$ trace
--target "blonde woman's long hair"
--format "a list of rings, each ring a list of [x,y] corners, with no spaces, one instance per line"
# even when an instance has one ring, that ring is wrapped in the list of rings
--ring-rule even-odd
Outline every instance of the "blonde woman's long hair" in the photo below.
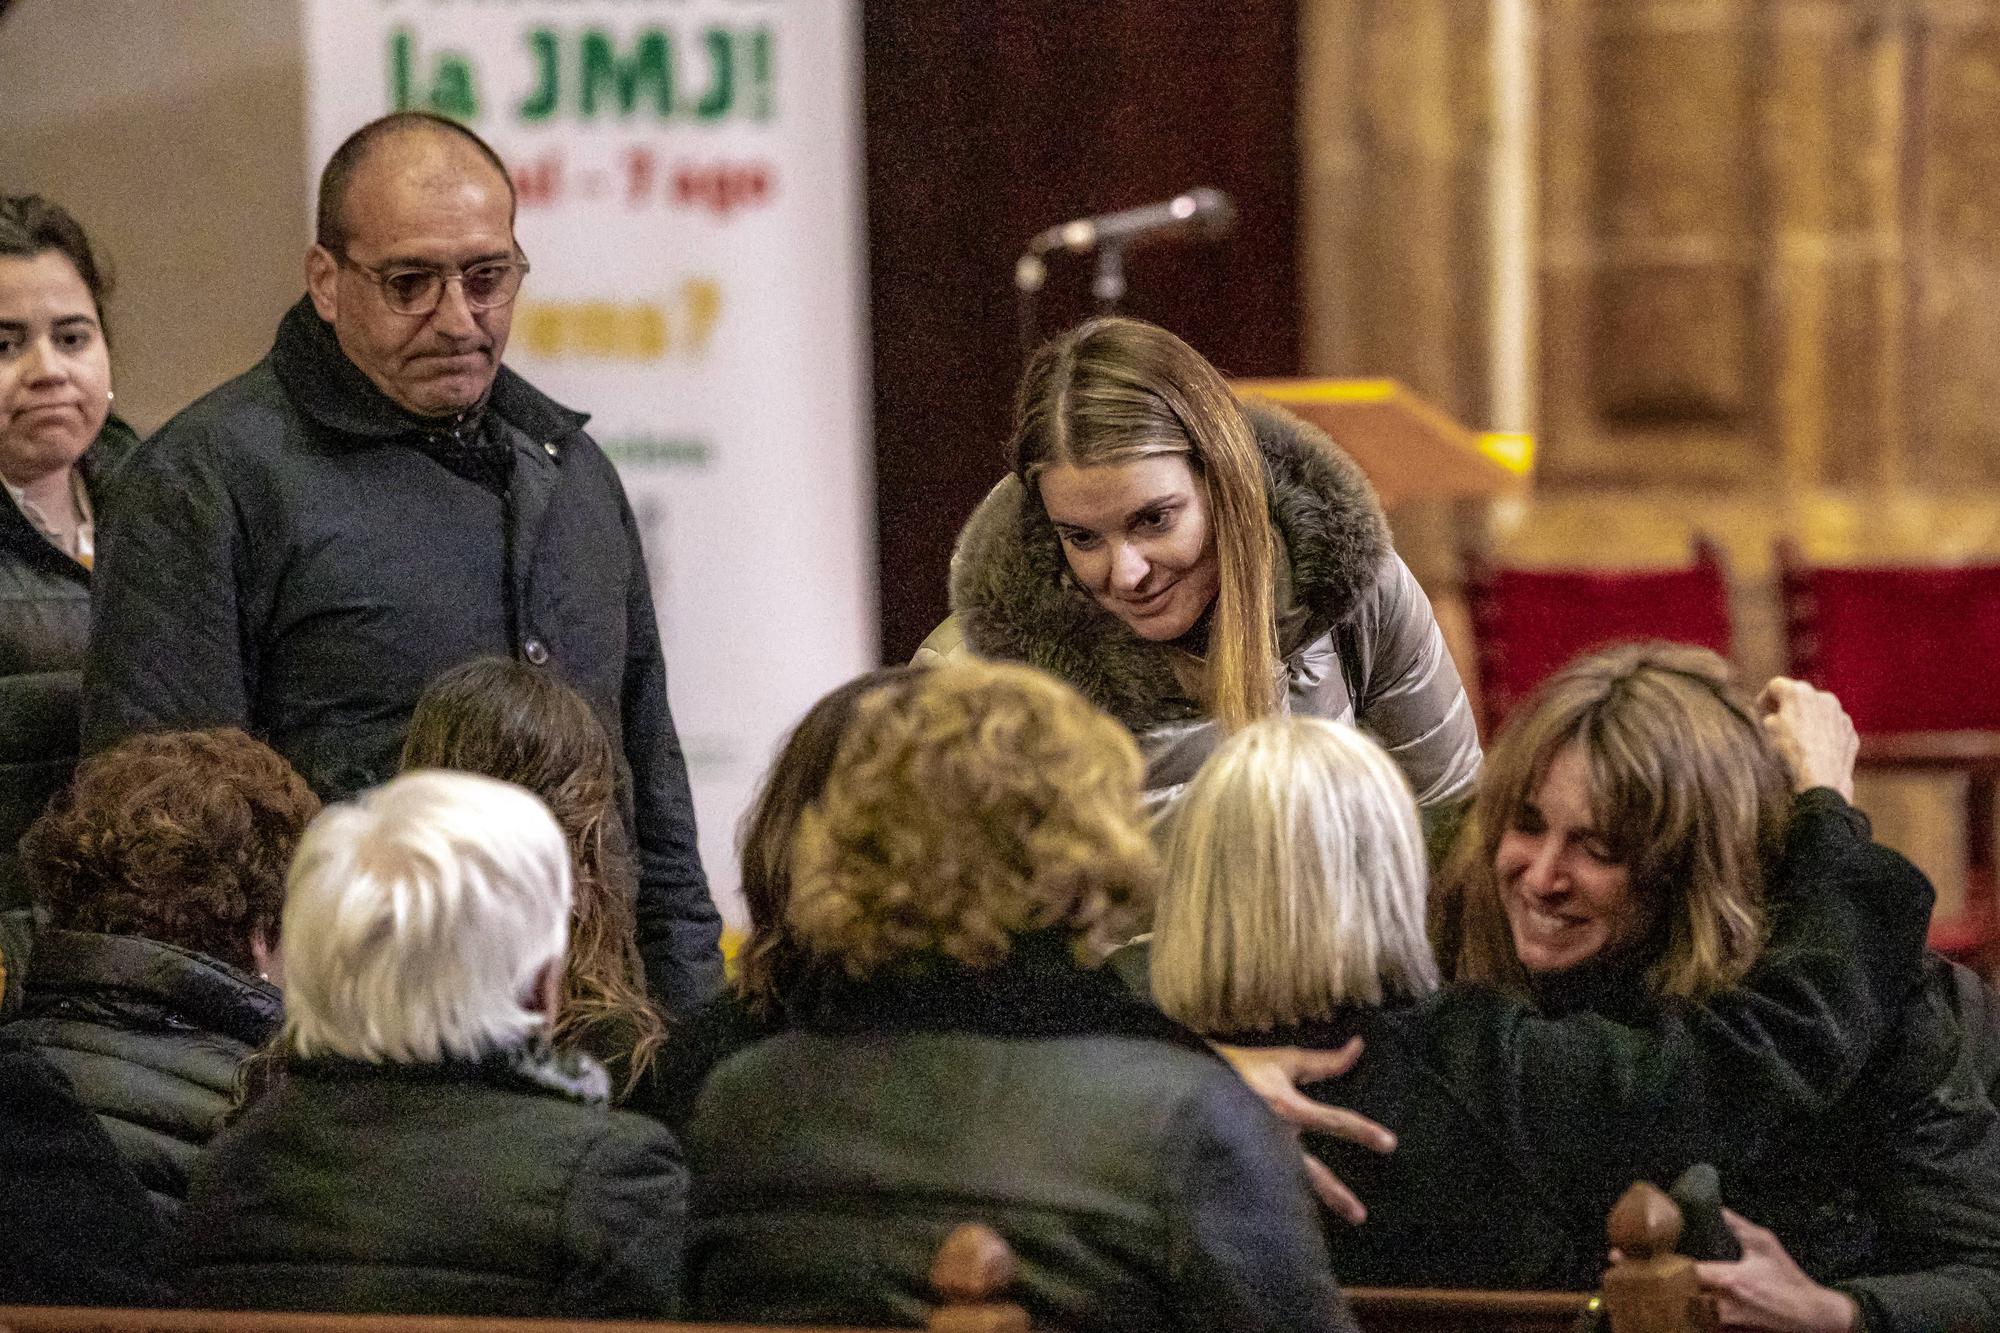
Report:
[[[1489,985],[1531,999],[1530,976],[1518,960],[1494,865],[1501,839],[1520,819],[1558,753],[1575,743],[1586,762],[1594,823],[1607,839],[1611,859],[1627,868],[1633,893],[1658,922],[1645,975],[1652,993],[1700,999],[1736,984],[1755,963],[1767,939],[1766,885],[1782,851],[1793,798],[1787,769],[1764,733],[1753,700],[1736,685],[1728,662],[1704,648],[1655,642],[1620,647],[1581,657],[1542,685],[1486,754],[1480,789],[1440,879],[1432,910],[1433,941],[1452,981]]]
[[[1256,722],[1217,748],[1188,787],[1168,828],[1167,877],[1151,940],[1151,987],[1160,1009],[1197,1031],[1221,1034],[1266,1031],[1334,1017],[1345,1005],[1377,1006],[1394,997],[1418,997],[1436,990],[1439,976],[1425,929],[1427,868],[1417,811],[1407,781],[1382,748],[1350,726],[1316,719],[1283,717]]]
[[[857,978],[930,959],[946,959],[979,971],[1001,963],[1021,935],[1057,930],[1071,939],[1080,961],[1094,965],[1130,936],[1154,901],[1161,868],[1140,814],[1140,754],[1126,730],[1051,675],[1020,665],[972,661],[937,666],[906,686],[864,696],[841,742],[820,801],[799,816],[788,913],[795,942],[812,956]]]
[[[1040,473],[1048,467],[1113,465],[1158,455],[1183,455],[1203,491],[1218,562],[1219,585],[1210,620],[1207,657],[1209,698],[1200,701],[1227,733],[1275,711],[1279,662],[1272,581],[1277,546],[1272,533],[1265,466],[1249,421],[1219,372],[1185,342],[1158,326],[1127,318],[1107,317],[1089,321],[1037,349],[1021,381],[1009,450],[1012,469],[1038,503]]]

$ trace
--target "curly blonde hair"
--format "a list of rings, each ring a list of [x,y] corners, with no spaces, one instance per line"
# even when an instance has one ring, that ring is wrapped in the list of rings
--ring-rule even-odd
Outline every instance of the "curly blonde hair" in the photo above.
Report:
[[[969,661],[940,666],[912,688],[866,697],[838,752],[821,803],[803,814],[795,848],[790,920],[799,944],[857,978],[929,957],[986,970],[1006,958],[1016,937],[1054,929],[1070,934],[1081,961],[1094,965],[1126,939],[1152,904],[1161,876],[1160,862],[1145,830],[1140,804],[1141,758],[1127,731],[1064,684],[1032,667]]]

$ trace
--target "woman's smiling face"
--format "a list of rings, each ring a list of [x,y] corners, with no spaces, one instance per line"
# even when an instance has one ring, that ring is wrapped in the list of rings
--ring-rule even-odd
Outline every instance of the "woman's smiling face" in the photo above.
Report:
[[[1594,816],[1587,760],[1581,747],[1573,740],[1554,755],[1539,785],[1500,838],[1493,864],[1519,962],[1531,973],[1558,972],[1636,942],[1650,926],[1649,914],[1633,889],[1628,867],[1616,859]]]
[[[1050,466],[1039,474],[1039,490],[1044,509],[1059,535],[1071,572],[1096,601],[1145,640],[1176,640],[1193,628],[1214,601],[1219,584],[1219,568],[1204,489],[1184,454],[1155,454],[1120,463]]]

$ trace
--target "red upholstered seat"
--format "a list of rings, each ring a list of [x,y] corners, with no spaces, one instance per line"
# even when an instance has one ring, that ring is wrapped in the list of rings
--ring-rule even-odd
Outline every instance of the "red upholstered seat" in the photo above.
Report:
[[[1659,639],[1695,644],[1728,656],[1732,640],[1726,575],[1718,553],[1709,541],[1697,540],[1691,566],[1660,570],[1534,569],[1496,567],[1468,558],[1468,602],[1477,645],[1483,728],[1488,737],[1536,686],[1579,654],[1618,643]]]
[[[1788,544],[1778,548],[1790,672],[1838,695],[1862,736],[1863,767],[1959,771],[1967,777],[1965,892],[1959,913],[1933,921],[1931,947],[1974,965],[1991,963],[1995,939],[1993,823],[2000,762],[2000,564],[1925,567],[1812,567]]]

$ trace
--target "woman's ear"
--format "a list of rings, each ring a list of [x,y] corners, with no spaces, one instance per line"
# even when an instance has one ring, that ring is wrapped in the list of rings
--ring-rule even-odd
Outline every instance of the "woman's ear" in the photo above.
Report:
[[[283,965],[281,941],[274,939],[264,928],[260,927],[253,931],[250,943],[250,952],[257,972],[260,978],[280,987],[283,985]]]
[[[559,959],[544,964],[531,987],[530,995],[526,1003],[530,1011],[541,1015],[553,1025],[560,1006],[563,970],[563,962]]]

